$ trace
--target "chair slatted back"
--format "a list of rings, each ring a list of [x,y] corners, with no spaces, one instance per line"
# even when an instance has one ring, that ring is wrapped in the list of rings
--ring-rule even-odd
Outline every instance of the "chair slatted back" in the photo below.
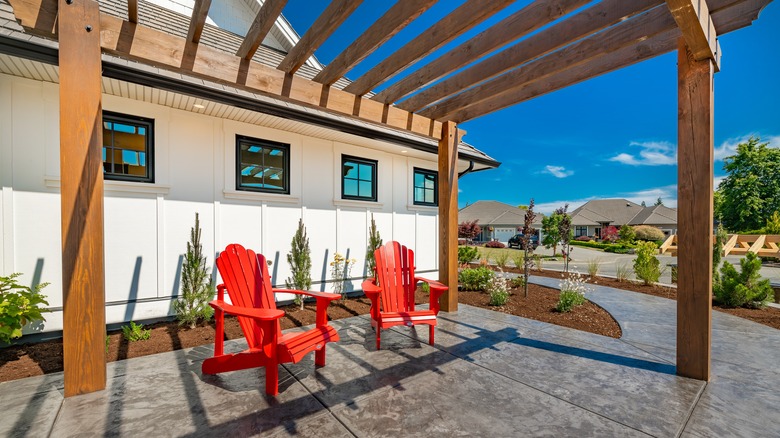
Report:
[[[253,251],[238,244],[229,244],[217,259],[217,267],[227,289],[232,305],[250,308],[276,309],[275,301],[265,258],[262,254],[258,255]],[[252,348],[260,348],[262,341],[262,331],[259,325],[253,319],[245,317],[237,317],[248,344]]]
[[[376,273],[382,290],[380,300],[382,312],[405,312],[414,310],[414,298],[416,286],[414,279],[414,256],[413,251],[395,241],[391,241],[375,251]]]

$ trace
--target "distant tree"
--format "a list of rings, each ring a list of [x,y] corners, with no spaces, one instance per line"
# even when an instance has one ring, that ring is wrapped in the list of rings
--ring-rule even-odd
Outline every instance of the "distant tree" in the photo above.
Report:
[[[661,197],[658,197],[655,203],[654,202],[654,206],[662,206],[664,205]]]
[[[642,201],[641,204],[642,207],[646,207],[646,202],[644,201]]]
[[[766,225],[764,231],[765,233],[775,235],[780,234],[780,212],[775,211],[769,219],[767,219]]]
[[[728,174],[721,183],[718,190],[720,200],[716,199],[716,217],[720,217],[726,228],[734,232],[762,229],[775,211],[780,211],[780,149],[768,147],[768,143],[760,143],[760,138],[751,137],[748,141],[737,146],[736,154],[725,158],[723,168]]]
[[[614,226],[610,225],[602,229],[601,236],[602,241],[609,242],[614,242],[618,240],[619,236],[618,229]]]
[[[571,250],[570,242],[573,237],[573,232],[572,228],[571,217],[567,212],[568,204],[565,204],[565,206],[556,210],[555,213],[561,216],[561,218],[558,224],[558,234],[563,248],[562,250],[564,258],[564,272],[568,274],[568,268]]]
[[[633,242],[636,238],[636,232],[632,226],[626,224],[621,226],[619,230],[619,240],[622,242],[629,243]]]
[[[523,242],[524,254],[523,265],[524,273],[523,271],[524,281],[524,296],[528,298],[528,284],[530,267],[533,263],[532,257],[533,249],[531,243],[531,236],[536,233],[536,230],[532,228],[532,226],[535,216],[533,209],[535,204],[533,197],[528,205],[524,219],[523,234]]]
[[[458,229],[458,237],[466,239],[473,239],[481,233],[482,229],[478,224],[478,219],[473,221],[465,221],[459,224]]]
[[[542,227],[543,239],[542,243],[547,248],[553,247],[553,256],[557,255],[557,247],[560,241],[559,226],[562,217],[557,211],[552,214],[547,216],[542,219]]]

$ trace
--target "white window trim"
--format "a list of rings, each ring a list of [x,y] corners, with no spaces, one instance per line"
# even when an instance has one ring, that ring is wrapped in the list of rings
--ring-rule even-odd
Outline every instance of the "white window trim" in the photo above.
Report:
[[[170,186],[161,184],[144,182],[126,181],[104,180],[104,192],[111,192],[136,193],[143,193],[163,195],[167,195],[170,190]],[[45,187],[61,189],[61,180],[59,176],[44,176]]]

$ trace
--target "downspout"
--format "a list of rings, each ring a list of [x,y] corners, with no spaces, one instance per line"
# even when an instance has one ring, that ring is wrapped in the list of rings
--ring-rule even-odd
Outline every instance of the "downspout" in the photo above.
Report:
[[[473,171],[474,165],[474,161],[470,159],[468,168],[458,174],[458,179]]]

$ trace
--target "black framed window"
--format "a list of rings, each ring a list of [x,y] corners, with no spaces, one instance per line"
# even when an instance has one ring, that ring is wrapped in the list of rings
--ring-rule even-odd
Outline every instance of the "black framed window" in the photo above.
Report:
[[[290,158],[290,146],[287,144],[241,136],[236,136],[236,173],[237,177],[236,186],[238,190],[286,194],[290,194],[289,180]]]
[[[421,205],[438,206],[438,174],[434,171],[424,169],[414,168],[413,181],[413,190],[414,194],[413,201],[414,205]]]
[[[377,201],[377,161],[366,159],[342,155],[342,199],[348,199],[372,201]]]
[[[148,182],[154,182],[154,120],[103,111],[103,142],[102,155],[104,175],[105,180],[114,180]]]
[[[587,236],[588,231],[587,226],[576,226],[575,229],[575,237],[586,236]]]

